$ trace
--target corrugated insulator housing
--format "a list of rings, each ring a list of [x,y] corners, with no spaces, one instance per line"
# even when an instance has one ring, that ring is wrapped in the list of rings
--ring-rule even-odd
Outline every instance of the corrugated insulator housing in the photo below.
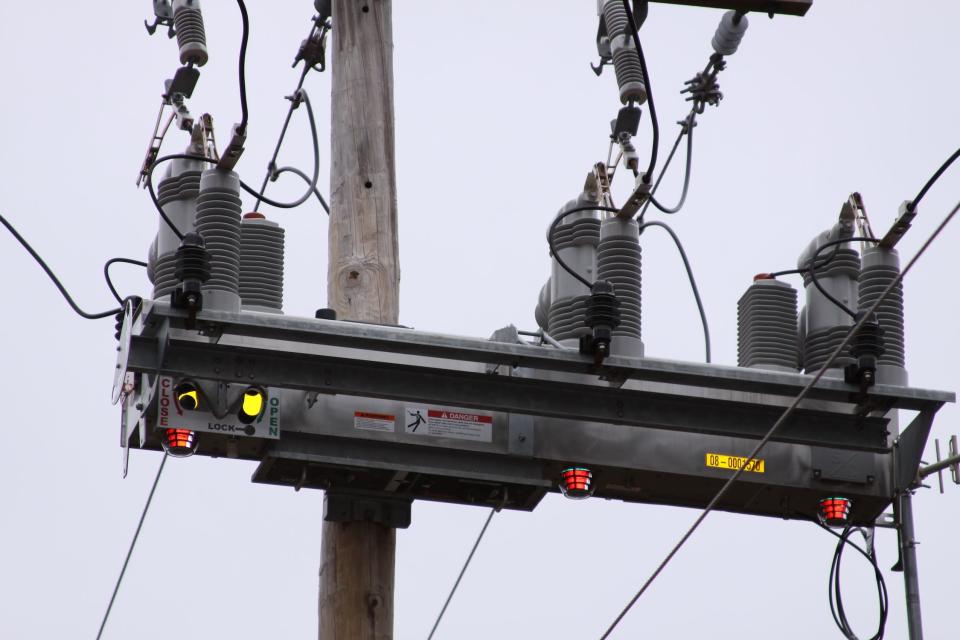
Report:
[[[586,301],[590,291],[555,263],[550,284],[551,291],[547,330],[557,341],[576,340],[586,331],[585,321]],[[555,250],[569,266],[590,281],[595,278],[596,249],[600,236],[600,221],[594,212],[585,211],[571,215],[569,221],[565,220],[555,228],[553,237]],[[566,208],[571,210],[582,203],[573,200]]]
[[[283,301],[284,255],[284,230],[275,222],[266,219],[260,214],[246,214],[241,222],[240,229],[240,256],[239,291],[243,309],[276,313],[282,313]]]
[[[771,278],[757,278],[738,301],[738,366],[772,370],[796,372],[799,368],[798,317],[798,301],[797,291],[787,283]]]
[[[634,219],[625,220],[613,215],[603,221],[600,230],[600,239],[597,252],[597,279],[610,282],[620,303],[620,324],[613,330],[613,340],[611,344],[611,354],[638,357],[643,356],[642,330],[642,266],[638,224]]]
[[[804,273],[804,279],[807,295],[807,303],[804,310],[805,317],[802,362],[805,372],[814,373],[820,369],[835,349],[844,339],[853,323],[849,315],[823,296],[813,283],[809,273]],[[857,306],[857,282],[860,272],[860,258],[857,250],[841,245],[830,260],[816,270],[817,279],[823,287],[847,306]],[[834,377],[842,377],[843,368],[855,361],[849,354],[849,344],[833,363],[828,374]],[[824,256],[817,261],[823,264]],[[833,253],[823,252],[828,256]]]
[[[197,199],[196,230],[203,238],[211,258],[211,278],[203,285],[204,307],[230,311],[240,311],[239,282],[239,267],[241,200],[239,194],[239,179],[236,173],[215,168],[204,171],[201,177],[199,195]]]
[[[908,383],[905,365],[904,318],[904,304],[902,283],[898,283],[879,306],[876,312],[877,320],[883,332],[883,341],[884,351],[878,360],[877,382],[883,384],[904,385]],[[877,247],[871,247],[864,250],[859,280],[859,309],[865,311],[875,303],[887,286],[897,278],[900,272],[899,257],[896,250]]]
[[[189,169],[177,173],[173,173],[159,183],[157,190],[158,202],[166,214],[183,234],[193,230],[193,223],[195,200],[199,194],[201,171],[196,169]],[[154,286],[153,298],[158,299],[171,293],[178,283],[175,274],[175,253],[180,241],[161,218],[160,231],[151,248],[148,263],[152,265],[149,270]],[[173,165],[170,172],[176,169]]]
[[[627,104],[631,102],[644,103],[647,98],[646,84],[638,52],[635,46],[631,33],[632,27],[621,0],[607,0],[603,7],[602,11],[610,43],[610,49],[620,93],[620,99],[623,104]]]
[[[208,60],[204,23],[200,7],[199,0],[174,0],[173,8],[174,22],[179,48],[179,53],[181,64],[193,63],[198,66],[204,66]]]

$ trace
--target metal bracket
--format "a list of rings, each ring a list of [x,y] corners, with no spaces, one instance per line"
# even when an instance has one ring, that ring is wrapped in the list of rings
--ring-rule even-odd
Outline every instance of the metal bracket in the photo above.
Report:
[[[411,510],[412,498],[373,496],[356,493],[350,493],[328,490],[324,497],[324,520],[334,522],[352,522],[363,521],[372,522],[393,528],[408,528],[411,521]]]

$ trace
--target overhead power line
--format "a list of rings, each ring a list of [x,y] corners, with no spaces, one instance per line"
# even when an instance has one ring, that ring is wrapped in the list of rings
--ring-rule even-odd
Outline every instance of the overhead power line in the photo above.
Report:
[[[889,283],[878,298],[853,326],[842,341],[832,352],[823,365],[784,411],[766,434],[747,457],[747,461],[731,476],[704,509],[691,526],[670,551],[602,635],[599,640],[607,639],[619,623],[665,568],[734,484],[749,467],[777,431],[793,413],[849,343],[853,337],[868,320],[924,254],[960,209],[959,202],[937,227],[907,264],[901,273]]]
[[[494,507],[490,512],[464,564],[443,606],[431,630],[427,640],[432,640],[433,637],[466,571],[493,517],[498,510]]]
[[[142,512],[129,548],[103,618],[98,632],[96,638],[100,640],[109,617],[123,578],[140,533],[167,459],[167,455],[164,453]]]

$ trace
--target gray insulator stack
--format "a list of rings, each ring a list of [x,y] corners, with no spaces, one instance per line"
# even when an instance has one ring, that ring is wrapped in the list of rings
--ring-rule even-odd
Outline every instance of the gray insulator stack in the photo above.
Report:
[[[549,310],[547,314],[548,333],[557,340],[577,340],[586,330],[585,320],[586,300],[589,294],[588,288],[575,279],[555,263],[550,283]],[[556,227],[553,238],[555,250],[568,265],[591,283],[595,275],[596,250],[600,235],[600,221],[593,212],[586,211],[573,214]],[[570,209],[587,204],[579,201],[571,201],[565,208]],[[542,310],[536,313],[542,319]]]
[[[240,259],[239,292],[243,309],[276,313],[282,313],[284,266],[284,230],[275,222],[265,219],[260,213],[245,214],[240,226]]]
[[[725,56],[734,54],[737,50],[744,36],[748,26],[748,21],[746,16],[741,16],[737,21],[737,15],[735,11],[728,11],[723,15],[716,32],[712,40],[712,47],[716,53]]]
[[[823,296],[813,283],[809,273],[804,273],[804,279],[807,295],[807,304],[805,308],[805,335],[803,343],[802,361],[805,372],[812,374],[818,371],[836,348],[845,338],[853,323],[852,318]],[[857,304],[857,282],[860,272],[860,257],[856,250],[842,245],[830,261],[816,270],[817,279],[824,288],[848,307],[855,308]],[[828,374],[833,377],[843,377],[842,369],[855,361],[849,354],[849,344],[833,363]],[[821,253],[818,261],[822,262],[832,254],[832,249]]]
[[[632,37],[632,27],[621,0],[607,0],[602,11],[610,43],[610,49],[620,93],[620,99],[623,104],[634,102],[641,104],[647,100],[646,85],[639,56]]]
[[[159,183],[157,190],[158,202],[166,214],[183,234],[193,230],[193,224],[195,200],[199,194],[201,170],[189,168],[178,173],[173,173]],[[179,245],[178,237],[161,218],[159,232],[150,251],[149,265],[152,261],[152,268],[148,268],[154,287],[153,299],[158,299],[171,293],[178,283],[174,273],[175,265],[175,252]]]
[[[798,339],[797,291],[787,283],[771,278],[758,277],[738,301],[738,366],[772,370],[794,372],[798,371],[800,358]]]
[[[877,320],[883,331],[883,340],[884,352],[879,358],[877,372],[877,383],[905,386],[908,381],[905,366],[904,322],[903,283],[898,283],[879,306],[876,312]],[[877,247],[864,249],[859,280],[859,310],[865,311],[873,305],[885,290],[898,276],[900,272],[899,257],[896,250]]]
[[[597,279],[610,282],[620,303],[620,324],[613,330],[613,340],[611,344],[611,354],[618,355],[639,357],[643,355],[643,347],[641,330],[642,270],[638,224],[634,219],[625,220],[615,216],[603,220],[600,231],[600,239],[597,252]]]
[[[210,168],[202,173],[199,195],[197,199],[196,230],[203,238],[211,259],[211,276],[203,286],[204,308],[209,308],[230,311],[240,311],[239,289],[241,200],[239,194],[239,178],[235,172]]]
[[[197,66],[204,66],[208,59],[204,25],[199,0],[174,0],[173,6],[174,24],[178,43],[181,64],[193,63]]]

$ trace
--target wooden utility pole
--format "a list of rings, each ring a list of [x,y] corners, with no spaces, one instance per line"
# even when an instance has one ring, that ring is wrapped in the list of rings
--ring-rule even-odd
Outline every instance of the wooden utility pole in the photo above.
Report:
[[[331,200],[329,227],[328,303],[340,319],[397,324],[399,284],[393,90],[392,0],[333,0]],[[396,530],[373,522],[323,522],[319,596],[319,640],[387,640],[393,637],[393,603]]]

